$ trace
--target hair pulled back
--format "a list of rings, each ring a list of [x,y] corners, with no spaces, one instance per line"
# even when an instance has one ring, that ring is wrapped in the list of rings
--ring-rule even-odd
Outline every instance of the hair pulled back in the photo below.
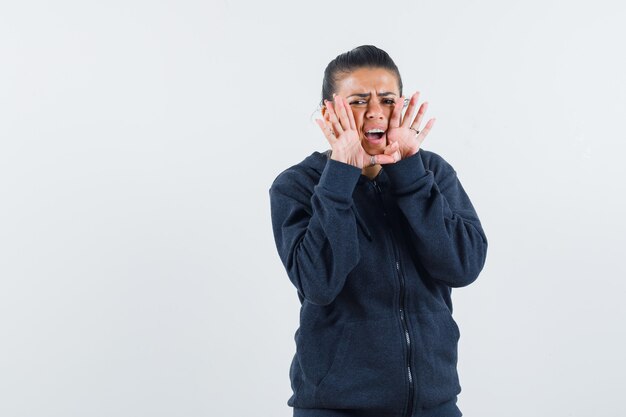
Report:
[[[394,73],[397,77],[400,95],[402,95],[402,80],[398,68],[387,52],[372,45],[361,45],[347,52],[340,54],[328,64],[324,72],[324,76],[322,86],[322,98],[319,106],[323,106],[325,99],[330,101],[333,100],[333,95],[337,90],[337,84],[342,78],[353,71],[363,68],[381,68],[386,69]]]

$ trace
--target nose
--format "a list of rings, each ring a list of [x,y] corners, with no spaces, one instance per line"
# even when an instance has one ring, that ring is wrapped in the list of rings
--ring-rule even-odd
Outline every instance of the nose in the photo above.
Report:
[[[371,99],[373,100],[370,100],[365,115],[367,119],[383,119],[384,117],[383,110],[378,100]]]

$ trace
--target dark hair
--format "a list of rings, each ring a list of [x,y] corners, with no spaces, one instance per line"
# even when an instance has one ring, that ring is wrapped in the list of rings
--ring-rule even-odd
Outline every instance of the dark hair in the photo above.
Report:
[[[398,68],[387,52],[372,45],[362,45],[339,55],[328,64],[324,72],[324,76],[322,86],[322,98],[320,102],[320,108],[324,103],[324,99],[329,100],[333,100],[333,95],[336,91],[337,83],[341,80],[342,76],[346,75],[355,70],[362,68],[381,68],[389,70],[395,74],[398,81],[400,96],[402,95],[402,80]]]

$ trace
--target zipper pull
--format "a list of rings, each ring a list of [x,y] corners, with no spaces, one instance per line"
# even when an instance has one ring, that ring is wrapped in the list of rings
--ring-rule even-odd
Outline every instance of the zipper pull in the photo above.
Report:
[[[380,193],[382,192],[380,187],[376,180],[371,180],[373,181],[373,185],[376,190]]]

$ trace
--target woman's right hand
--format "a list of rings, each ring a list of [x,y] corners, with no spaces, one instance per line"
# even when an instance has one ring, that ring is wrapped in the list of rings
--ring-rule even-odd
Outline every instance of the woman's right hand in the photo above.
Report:
[[[316,122],[322,130],[330,145],[332,150],[331,159],[352,165],[361,169],[371,165],[371,156],[363,149],[355,121],[351,106],[340,95],[334,95],[334,104],[332,101],[324,100],[327,110],[323,120],[316,118]],[[374,156],[375,160],[375,164],[387,164],[396,162],[398,144],[395,142],[386,147],[383,154],[378,154]]]

